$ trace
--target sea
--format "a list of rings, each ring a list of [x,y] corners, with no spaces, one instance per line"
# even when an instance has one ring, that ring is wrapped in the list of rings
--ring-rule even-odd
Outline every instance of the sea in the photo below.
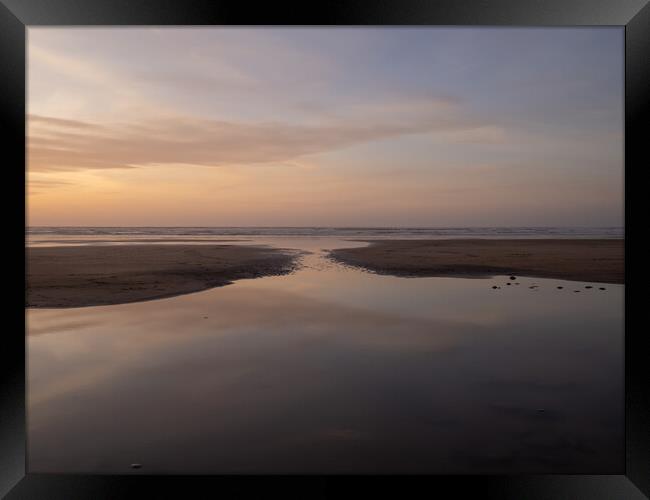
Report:
[[[219,237],[258,237],[262,236],[281,237],[327,237],[369,239],[382,238],[401,239],[490,238],[624,238],[624,227],[440,227],[436,228],[414,227],[50,227],[34,226],[27,228],[26,233],[28,244],[70,243],[74,244],[100,242],[129,240],[166,239],[175,240],[191,238],[198,240]]]

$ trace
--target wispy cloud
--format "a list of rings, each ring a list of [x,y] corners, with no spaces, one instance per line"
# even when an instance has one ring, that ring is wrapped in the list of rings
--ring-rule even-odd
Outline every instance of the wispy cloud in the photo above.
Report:
[[[165,116],[128,123],[99,124],[72,120],[64,120],[36,115],[29,115],[28,154],[29,168],[34,171],[120,168],[151,165],[178,164],[205,166],[288,162],[304,156],[332,151],[369,142],[399,137],[405,135],[431,133],[448,134],[460,141],[492,140],[501,133],[496,127],[458,117],[448,112],[449,102],[432,100],[428,102],[409,102],[367,109],[360,113],[312,124],[302,124],[279,122],[262,122],[252,123],[211,120],[198,117]]]
[[[29,195],[35,195],[40,194],[49,190],[58,188],[71,186],[75,184],[74,182],[56,179],[47,179],[35,178],[31,174],[27,179],[27,190]]]

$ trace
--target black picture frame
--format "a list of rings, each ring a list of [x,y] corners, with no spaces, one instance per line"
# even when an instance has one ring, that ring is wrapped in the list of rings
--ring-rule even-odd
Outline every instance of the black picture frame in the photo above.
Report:
[[[227,0],[0,0],[0,111],[4,149],[6,236],[7,259],[17,288],[26,275],[17,263],[24,259],[25,229],[25,33],[28,26],[66,25],[423,25],[560,26],[611,25],[625,26],[625,228],[630,224],[632,164],[640,171],[646,139],[643,125],[650,123],[650,7],[647,0],[407,0],[392,1],[362,0],[335,1],[321,4],[264,2],[257,4]],[[585,475],[495,476],[288,477],[204,476],[82,476],[26,473],[24,302],[15,293],[6,293],[5,306],[6,329],[3,336],[2,375],[0,390],[0,495],[10,499],[55,498],[184,498],[269,496],[313,498],[383,494],[405,498],[414,495],[442,496],[453,492],[453,498],[471,496],[500,499],[640,499],[650,497],[650,352],[644,328],[632,327],[630,291],[641,279],[630,280],[630,230],[626,231],[625,349],[626,461],[624,474],[603,476]]]

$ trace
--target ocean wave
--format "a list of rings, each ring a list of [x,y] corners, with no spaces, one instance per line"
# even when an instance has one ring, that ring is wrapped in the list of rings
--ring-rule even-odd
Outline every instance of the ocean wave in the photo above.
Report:
[[[496,237],[500,236],[521,237],[541,237],[545,236],[562,237],[580,237],[623,238],[625,229],[621,227],[453,227],[433,228],[411,227],[40,227],[36,226],[27,228],[27,236],[115,236],[120,237],[139,236],[318,236],[355,237],[393,237],[398,238],[421,237]]]

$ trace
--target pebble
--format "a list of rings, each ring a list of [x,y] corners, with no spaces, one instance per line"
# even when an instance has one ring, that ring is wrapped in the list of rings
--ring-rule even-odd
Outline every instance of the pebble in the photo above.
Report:
[[[590,289],[594,287],[591,286],[585,286],[586,289]]]
[[[606,288],[602,287],[600,287],[599,290],[606,290]]]
[[[508,282],[508,283],[505,284],[509,286],[512,284]]]
[[[580,290],[574,290],[574,293],[580,293]]]
[[[139,469],[143,466],[142,465],[138,463],[134,463],[130,465],[131,468],[135,469]]]
[[[501,288],[499,287],[495,285],[496,286],[492,286],[492,289],[497,289]]]
[[[510,276],[510,280],[514,280],[517,278],[514,276]]]
[[[563,286],[558,286],[557,289],[563,289]]]

